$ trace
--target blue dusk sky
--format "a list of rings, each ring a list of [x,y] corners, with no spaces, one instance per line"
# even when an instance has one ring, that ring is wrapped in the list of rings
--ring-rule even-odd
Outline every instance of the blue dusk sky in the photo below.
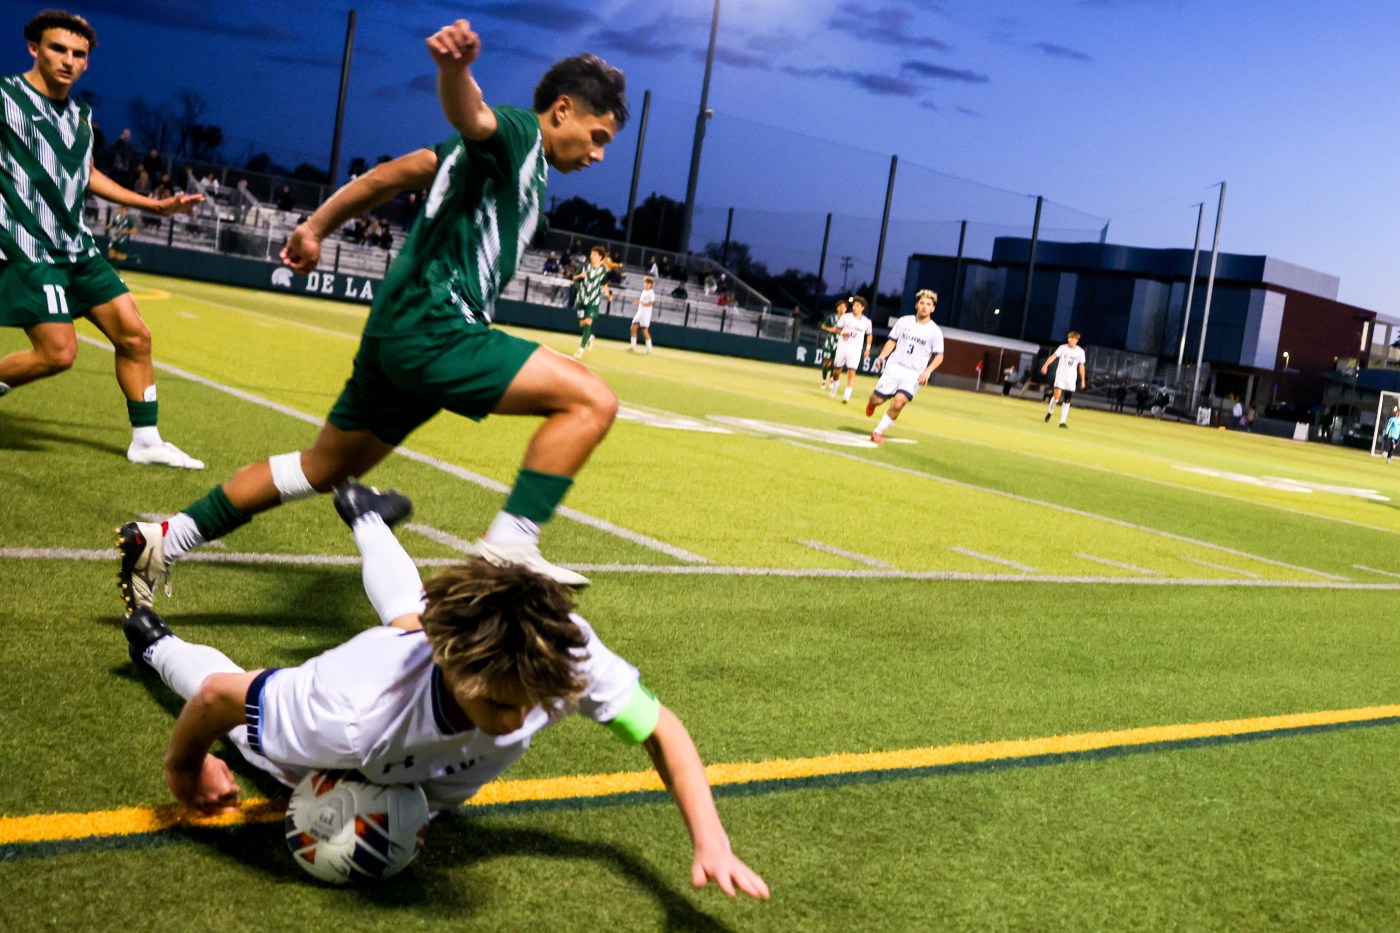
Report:
[[[826,213],[835,214],[826,280],[841,286],[840,256],[850,256],[852,285],[872,272],[891,154],[900,157],[882,287],[899,284],[909,252],[953,252],[962,220],[969,220],[968,253],[986,255],[994,235],[1029,235],[1036,194],[1047,198],[1041,232],[1049,239],[1095,240],[1106,223],[1110,243],[1190,248],[1198,202],[1206,202],[1203,247],[1209,247],[1219,181],[1228,182],[1221,248],[1234,253],[1263,254],[1340,277],[1340,299],[1394,317],[1400,310],[1396,185],[1400,4],[1343,0],[1325,4],[1298,0],[723,0],[693,247],[723,236],[727,208],[735,208],[734,233],[774,267],[817,268]],[[634,117],[600,164],[574,176],[552,175],[551,195],[586,197],[622,215],[626,205],[644,90],[654,93],[640,188],[683,200],[713,0],[525,0],[461,5],[425,0],[361,1],[342,159],[402,153],[447,137],[424,37],[461,15],[482,35],[484,52],[474,71],[490,102],[528,105],[534,83],[551,61],[579,51],[593,51],[627,72]],[[129,98],[160,102],[179,88],[194,89],[210,102],[206,119],[223,127],[234,157],[266,148],[282,163],[328,163],[348,2],[340,0],[90,0],[69,5],[94,23],[101,43],[79,87],[99,95],[98,119],[110,137],[126,123]],[[28,69],[21,26],[40,6],[0,0],[0,34],[11,36],[9,73]]]

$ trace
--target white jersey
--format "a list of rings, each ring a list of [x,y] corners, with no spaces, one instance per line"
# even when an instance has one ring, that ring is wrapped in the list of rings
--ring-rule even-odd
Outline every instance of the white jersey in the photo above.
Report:
[[[504,736],[489,736],[474,728],[456,731],[445,713],[452,703],[424,633],[381,627],[367,631],[295,668],[266,671],[250,688],[246,711],[248,748],[275,766],[267,770],[291,785],[311,770],[334,768],[358,769],[371,781],[383,783],[420,783],[433,810],[453,807],[468,799],[522,756],[535,732],[563,718],[569,711],[561,707],[531,709],[519,730]],[[579,666],[587,685],[578,701],[577,712],[597,722],[609,722],[621,713],[639,682],[638,670],[603,645],[583,618],[572,616],[586,637],[586,657]]]
[[[638,300],[638,309],[633,318],[633,323],[649,329],[656,298],[654,289],[644,289],[640,294]]]
[[[944,340],[941,328],[931,319],[919,324],[916,315],[908,315],[898,319],[890,331],[888,339],[896,341],[896,347],[885,361],[885,366],[911,370],[917,372],[927,368],[933,356],[944,352]]]
[[[1073,391],[1079,388],[1079,367],[1085,364],[1086,356],[1084,349],[1078,346],[1072,347],[1065,343],[1057,349],[1055,354],[1058,358],[1054,382],[1056,388]]]
[[[840,316],[837,321],[838,335],[838,350],[843,348],[859,350],[864,344],[866,338],[873,334],[873,326],[870,318],[863,315],[858,317],[849,311]]]

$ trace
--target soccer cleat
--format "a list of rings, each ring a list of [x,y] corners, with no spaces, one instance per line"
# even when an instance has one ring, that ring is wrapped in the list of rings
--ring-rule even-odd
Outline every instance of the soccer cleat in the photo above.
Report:
[[[361,516],[371,512],[377,513],[388,526],[392,527],[412,514],[412,503],[406,496],[395,490],[380,492],[377,488],[364,486],[352,476],[333,490],[333,500],[337,513],[347,525],[352,527]]]
[[[873,432],[870,436],[871,441],[878,445],[882,445],[885,441],[884,435],[878,432]]]
[[[478,556],[495,565],[515,564],[565,585],[573,587],[587,587],[590,581],[585,577],[573,571],[550,563],[544,558],[536,545],[525,544],[496,545],[481,539],[474,543]]]
[[[148,671],[152,670],[144,656],[146,651],[162,638],[173,634],[171,630],[155,612],[148,608],[139,608],[126,617],[123,623],[123,632],[128,642],[130,658],[137,667]]]
[[[1047,423],[1051,420],[1052,413],[1048,411],[1047,412],[1044,417],[1044,422]]]
[[[117,529],[117,547],[121,560],[118,576],[119,588],[128,615],[152,605],[155,589],[163,583],[166,596],[171,596],[170,565],[164,557],[162,525],[156,523],[130,522]]]
[[[573,355],[575,359],[582,359],[584,351],[583,347],[579,347]]]
[[[876,405],[873,403],[867,403],[865,410],[866,417],[872,417],[876,409]]]
[[[594,345],[596,335],[590,334],[586,349],[591,351]]]
[[[181,469],[200,470],[204,469],[204,463],[188,455],[170,442],[163,442],[157,445],[139,445],[134,442],[128,447],[127,456],[129,461],[138,464],[163,465]]]
[[[1067,423],[1063,422],[1059,423],[1059,427],[1063,429],[1067,429],[1068,427]]]
[[[848,397],[843,397],[842,400],[842,404],[849,404],[850,400]]]

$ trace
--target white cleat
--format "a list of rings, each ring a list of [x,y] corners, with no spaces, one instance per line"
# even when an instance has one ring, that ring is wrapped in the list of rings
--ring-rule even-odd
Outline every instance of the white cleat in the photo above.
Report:
[[[205,467],[204,462],[190,456],[168,441],[157,445],[139,445],[133,442],[127,452],[128,460],[134,463],[170,466],[178,469],[201,470]]]
[[[141,608],[151,608],[156,588],[163,586],[167,597],[171,595],[170,566],[163,553],[163,531],[160,523],[130,522],[117,529],[117,547],[120,557],[118,580],[121,596],[126,605],[127,616]]]
[[[524,544],[496,545],[481,539],[474,543],[478,556],[495,565],[515,564],[567,586],[576,587],[587,587],[590,581],[580,574],[549,562],[544,558],[536,545]]]

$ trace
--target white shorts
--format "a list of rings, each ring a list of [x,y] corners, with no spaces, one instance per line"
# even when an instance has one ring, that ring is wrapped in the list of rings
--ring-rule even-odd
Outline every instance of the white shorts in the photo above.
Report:
[[[649,329],[653,312],[653,308],[649,307],[640,307],[632,319],[632,323],[645,329]]]
[[[839,343],[835,353],[833,365],[838,369],[847,368],[853,370],[858,370],[860,365],[863,353],[860,343],[849,344],[845,343]]]
[[[1066,391],[1076,391],[1079,387],[1079,381],[1076,373],[1071,372],[1067,377],[1057,374],[1054,383],[1054,388]]]
[[[902,393],[912,400],[920,387],[918,380],[921,371],[913,370],[903,367],[886,365],[879,378],[873,393],[884,398],[889,398],[897,394]]]

